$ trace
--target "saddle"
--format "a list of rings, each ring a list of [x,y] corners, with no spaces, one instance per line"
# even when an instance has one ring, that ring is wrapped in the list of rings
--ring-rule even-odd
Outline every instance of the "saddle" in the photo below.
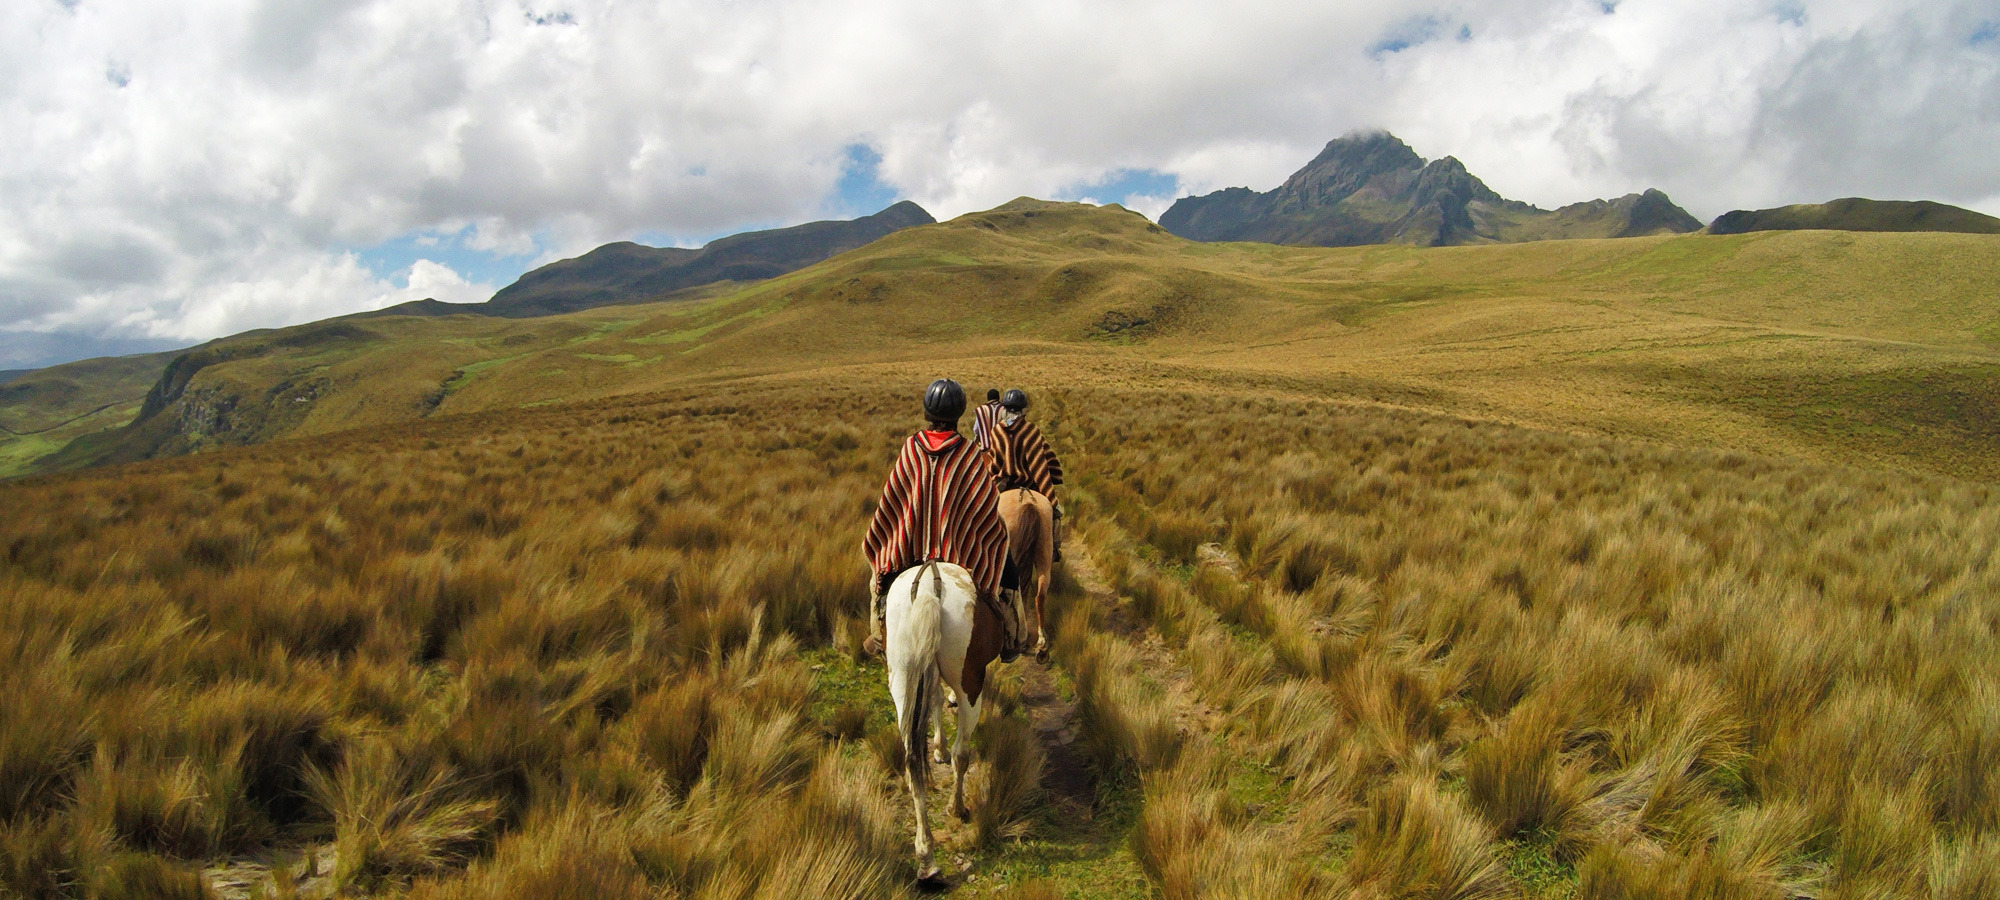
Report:
[[[1016,589],[1002,588],[999,596],[989,597],[978,595],[978,602],[986,606],[995,616],[1002,628],[1000,654],[1000,661],[1005,664],[1014,661],[1026,648],[1026,613],[1021,604],[1020,592]],[[944,587],[938,559],[931,559],[919,564],[919,576],[911,581],[910,598],[913,603],[925,577],[931,578],[934,592],[942,597]]]

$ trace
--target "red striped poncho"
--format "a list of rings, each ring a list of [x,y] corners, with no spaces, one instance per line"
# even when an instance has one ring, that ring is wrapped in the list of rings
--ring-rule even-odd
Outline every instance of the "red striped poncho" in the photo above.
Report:
[[[972,429],[974,442],[991,453],[991,434],[997,426],[1002,407],[998,400],[990,400],[975,409]]]
[[[1054,487],[1063,483],[1062,469],[1059,461],[1036,426],[1023,417],[1018,419],[1011,425],[996,423],[990,435],[988,446],[994,457],[997,474],[1003,489],[1024,486],[1051,497]]]
[[[999,512],[991,458],[986,451],[954,433],[935,450],[928,449],[920,433],[907,440],[886,482],[863,546],[876,572],[884,575],[934,558],[966,567],[984,597],[998,597],[1008,537]]]

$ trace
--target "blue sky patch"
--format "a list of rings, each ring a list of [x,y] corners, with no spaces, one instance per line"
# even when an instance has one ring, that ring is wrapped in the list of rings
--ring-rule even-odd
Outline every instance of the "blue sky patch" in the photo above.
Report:
[[[896,188],[881,181],[879,175],[879,169],[882,158],[876,150],[867,144],[853,143],[843,149],[842,175],[836,185],[833,202],[836,214],[846,217],[858,217],[876,213],[896,202],[901,197]]]
[[[357,250],[356,254],[363,265],[379,278],[398,283],[406,282],[409,268],[418,260],[426,259],[448,266],[469,282],[490,284],[497,288],[511,283],[527,270],[538,252],[510,254],[468,248],[463,241],[468,232],[445,234],[417,230],[374,246]]]
[[[1153,169],[1116,169],[1094,182],[1076,185],[1057,192],[1056,199],[1067,200],[1093,199],[1101,204],[1112,203],[1127,204],[1128,199],[1135,196],[1172,198],[1178,195],[1178,176]]]
[[[1968,45],[1973,46],[1991,45],[2000,44],[2000,22],[1989,21],[1980,23],[1974,30],[1968,39]]]
[[[1405,20],[1390,27],[1366,51],[1370,57],[1378,59],[1439,38],[1446,23],[1436,16],[1422,16]]]

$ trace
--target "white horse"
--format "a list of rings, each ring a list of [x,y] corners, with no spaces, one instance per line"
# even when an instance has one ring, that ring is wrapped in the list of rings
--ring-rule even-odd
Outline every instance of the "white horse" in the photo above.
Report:
[[[952,813],[963,821],[970,818],[963,789],[971,753],[969,742],[980,717],[980,703],[988,664],[999,655],[1001,624],[990,608],[978,602],[976,584],[968,570],[952,563],[932,562],[907,570],[895,579],[884,598],[888,676],[905,757],[905,772],[914,802],[919,881],[932,882],[939,878],[926,810],[930,765],[926,752],[926,732],[930,730],[941,751],[945,685],[958,696],[957,729],[950,756],[954,780]]]

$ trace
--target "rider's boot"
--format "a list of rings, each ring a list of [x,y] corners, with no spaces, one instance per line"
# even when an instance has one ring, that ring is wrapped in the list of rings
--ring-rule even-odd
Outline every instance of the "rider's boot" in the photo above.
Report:
[[[871,589],[870,612],[870,634],[862,646],[863,652],[869,655],[880,655],[884,652],[886,629],[886,609],[878,579],[871,576],[870,583]]]

